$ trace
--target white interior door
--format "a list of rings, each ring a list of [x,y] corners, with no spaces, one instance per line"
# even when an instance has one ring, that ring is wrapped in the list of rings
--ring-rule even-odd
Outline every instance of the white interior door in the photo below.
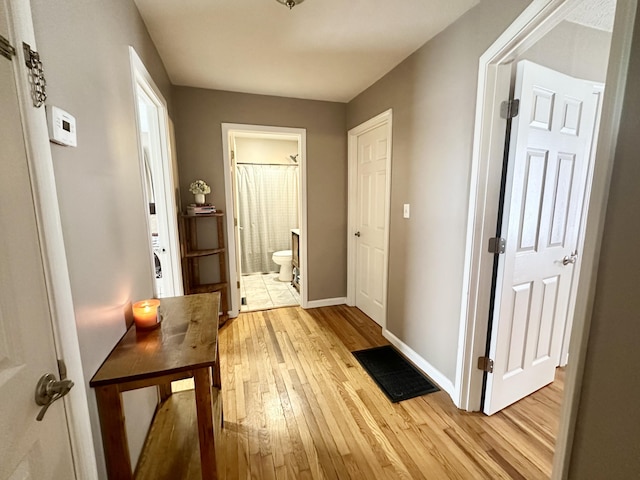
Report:
[[[495,301],[495,314],[491,336],[490,358],[494,360],[493,373],[488,374],[484,408],[485,413],[492,414],[553,381],[562,343],[572,282],[581,209],[584,198],[590,149],[598,99],[593,93],[593,83],[571,77],[527,61],[518,62],[515,91],[515,97],[520,99],[520,114],[513,120],[504,208],[503,236],[506,240],[506,252],[501,257]]]
[[[0,55],[0,172],[0,479],[71,479],[75,478],[63,401],[54,402],[41,422],[35,421],[40,409],[34,401],[35,387],[41,376],[48,373],[58,374],[51,318],[28,166],[13,68],[24,68],[17,55],[12,61]],[[0,35],[8,39],[6,3],[0,1]]]
[[[355,295],[355,305],[380,325],[385,327],[386,304],[387,223],[388,169],[390,150],[390,130],[387,123],[383,123],[357,136],[357,195],[355,233],[356,238]]]

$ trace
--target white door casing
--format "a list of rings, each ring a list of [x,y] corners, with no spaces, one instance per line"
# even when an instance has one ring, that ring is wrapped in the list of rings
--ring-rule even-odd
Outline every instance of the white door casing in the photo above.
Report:
[[[234,165],[231,158],[231,151],[235,149],[234,141],[235,135],[256,136],[280,136],[298,142],[299,166],[299,182],[300,242],[300,265],[301,277],[300,306],[307,309],[309,305],[308,294],[308,280],[309,274],[307,266],[307,195],[306,164],[306,129],[300,128],[267,126],[259,125],[223,123],[221,127],[222,135],[223,165],[225,188],[225,203],[228,211],[226,217],[226,232],[229,272],[229,284],[233,286],[238,284],[239,280],[240,264],[239,240],[235,223],[237,213],[236,208],[237,202],[235,186],[236,179]],[[229,316],[233,318],[237,317],[240,311],[240,288],[231,288],[231,302]]]
[[[242,299],[241,289],[242,275],[241,261],[242,255],[242,246],[240,240],[240,230],[241,228],[239,216],[239,201],[237,179],[237,171],[236,154],[237,148],[234,134],[230,132],[229,137],[229,145],[231,149],[229,153],[230,157],[230,173],[233,204],[230,210],[233,217],[234,230],[233,232],[236,250],[235,259],[231,258],[229,260],[230,263],[235,260],[235,270],[237,274],[238,281],[236,281],[235,286],[231,284],[232,297]]]
[[[388,265],[391,156],[392,112],[390,110],[349,131],[349,237],[348,305],[355,305],[382,327],[386,329]]]
[[[41,422],[35,421],[40,408],[34,401],[34,391],[39,378],[46,373],[58,375],[57,356],[42,253],[26,148],[21,121],[21,114],[16,86],[14,68],[20,67],[19,56],[10,60],[0,55],[0,141],[1,147],[0,203],[0,478],[73,479],[75,475],[64,401],[58,401],[51,406]],[[0,6],[0,34],[8,39],[8,15],[3,2]]]
[[[571,77],[524,60],[517,67],[515,97],[520,99],[520,114],[513,120],[504,208],[503,236],[507,239],[506,253],[500,256],[490,357],[494,360],[494,371],[488,375],[484,412],[490,415],[553,381],[560,354],[570,297],[581,213],[584,197],[598,99],[593,94],[593,83]]]

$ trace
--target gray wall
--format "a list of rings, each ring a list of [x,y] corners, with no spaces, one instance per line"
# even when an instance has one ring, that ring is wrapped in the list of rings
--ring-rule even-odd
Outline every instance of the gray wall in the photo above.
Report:
[[[569,473],[569,478],[598,480],[640,478],[640,410],[637,403],[640,398],[640,377],[637,372],[640,361],[640,349],[637,344],[640,337],[640,296],[638,290],[640,283],[640,251],[637,247],[640,236],[640,217],[637,206],[640,202],[640,165],[638,161],[640,121],[640,10],[637,15],[620,132],[616,149],[594,300],[594,305],[586,361]]]
[[[611,33],[564,21],[557,26],[523,54],[519,59],[526,59],[574,77],[605,83],[611,42]]]
[[[78,148],[51,145],[84,372],[88,381],[126,330],[125,311],[130,302],[153,296],[153,285],[142,193],[128,46],[133,45],[169,102],[170,93],[168,77],[132,0],[100,0],[66,1],[32,0],[32,7],[36,38],[45,69],[49,96],[47,104],[62,107],[77,118]],[[125,397],[129,439],[134,463],[146,435],[157,397],[155,389],[132,392]],[[104,464],[94,392],[87,387],[99,469],[104,477]]]
[[[346,132],[346,104],[339,103],[305,100],[182,87],[174,87],[173,94],[177,147],[183,206],[194,201],[187,187],[195,179],[203,179],[212,187],[212,195],[207,197],[213,203],[227,212],[231,209],[225,203],[221,123],[233,123],[302,128],[307,130],[307,196],[309,300],[344,297],[346,293],[347,155]]]
[[[347,113],[347,128],[354,127],[388,108],[393,108],[393,144],[390,253],[387,329],[410,347],[453,382],[455,375],[460,317],[469,186],[479,57],[522,11],[529,2],[525,0],[509,1],[485,0],[417,51],[391,72],[348,104]],[[402,218],[403,203],[411,203],[411,219]]]

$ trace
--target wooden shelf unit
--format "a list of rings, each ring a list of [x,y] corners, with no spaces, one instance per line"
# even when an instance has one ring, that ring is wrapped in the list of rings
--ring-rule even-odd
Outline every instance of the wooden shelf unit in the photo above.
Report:
[[[224,231],[224,212],[219,211],[214,213],[197,215],[191,215],[181,214],[179,220],[183,282],[185,295],[212,292],[220,292],[221,299],[220,303],[222,312],[219,322],[221,326],[228,318],[228,280],[226,258],[226,249]],[[214,283],[202,283],[200,279],[200,259],[214,255],[218,257],[219,265],[219,281]],[[214,221],[217,237],[217,244],[215,248],[198,248],[198,228],[212,229]]]

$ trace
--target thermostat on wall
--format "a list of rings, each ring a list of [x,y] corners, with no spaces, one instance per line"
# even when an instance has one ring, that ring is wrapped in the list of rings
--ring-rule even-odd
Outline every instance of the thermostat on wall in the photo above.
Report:
[[[46,108],[50,139],[51,141],[61,145],[76,147],[77,145],[76,128],[76,121],[74,117],[65,111],[57,107],[47,105]]]

